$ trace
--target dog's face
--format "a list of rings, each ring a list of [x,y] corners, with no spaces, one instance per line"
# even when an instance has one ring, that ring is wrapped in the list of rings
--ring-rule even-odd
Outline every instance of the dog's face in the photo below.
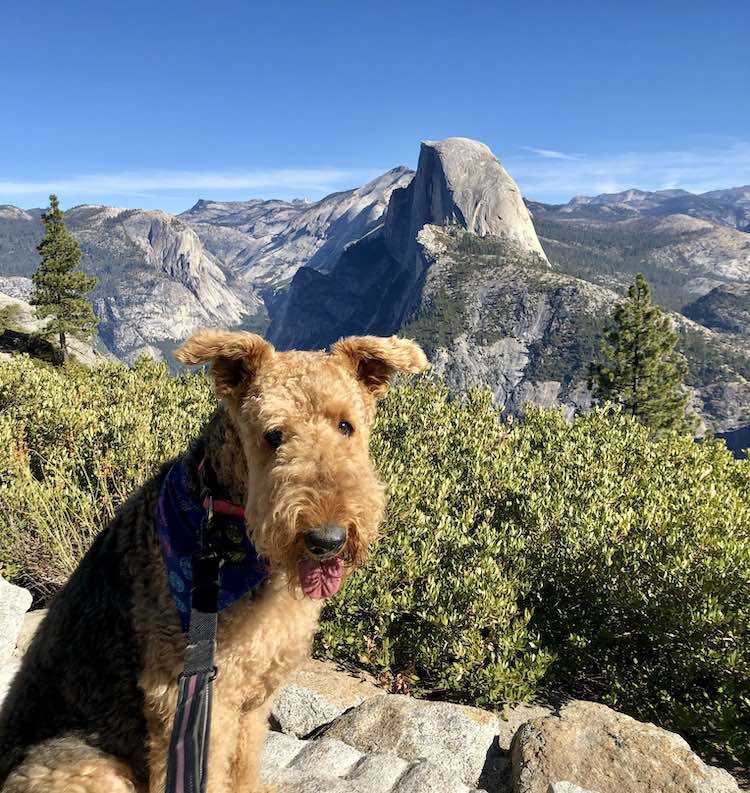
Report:
[[[310,597],[318,598],[336,594],[346,572],[361,563],[366,549],[376,535],[383,512],[384,492],[370,459],[368,447],[376,405],[396,371],[419,372],[427,368],[426,356],[414,342],[397,338],[351,337],[335,343],[330,352],[278,352],[267,342],[254,334],[202,331],[190,338],[175,356],[182,362],[194,364],[212,362],[211,372],[218,396],[223,398],[241,437],[247,469],[246,522],[258,553],[270,562],[271,569],[283,572]]]

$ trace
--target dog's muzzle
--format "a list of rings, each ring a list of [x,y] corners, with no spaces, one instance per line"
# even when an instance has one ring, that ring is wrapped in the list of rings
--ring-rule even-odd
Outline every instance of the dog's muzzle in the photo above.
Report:
[[[309,532],[304,536],[305,545],[309,553],[316,559],[321,561],[335,557],[344,546],[347,539],[347,530],[343,527],[333,524],[327,524]]]

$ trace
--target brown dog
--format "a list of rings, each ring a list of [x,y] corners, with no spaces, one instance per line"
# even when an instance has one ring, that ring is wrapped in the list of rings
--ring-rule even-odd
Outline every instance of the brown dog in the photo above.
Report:
[[[160,793],[164,790],[166,759],[186,641],[174,593],[183,584],[167,571],[169,541],[160,534],[155,517],[173,470],[185,471],[185,494],[199,507],[203,466],[212,471],[225,501],[244,506],[246,530],[267,572],[263,582],[220,612],[216,656],[219,675],[216,681],[208,771],[210,793],[264,791],[257,767],[267,725],[269,697],[308,652],[324,597],[336,593],[345,574],[360,564],[377,531],[383,513],[384,493],[369,458],[368,443],[376,405],[396,371],[421,372],[428,366],[423,352],[415,343],[397,338],[353,337],[337,342],[329,352],[278,352],[258,335],[204,331],[192,336],[176,355],[187,364],[210,363],[215,389],[223,404],[192,448],[136,492],[94,544],[53,604],[28,652],[0,714],[0,785],[5,793],[111,793],[136,790]]]

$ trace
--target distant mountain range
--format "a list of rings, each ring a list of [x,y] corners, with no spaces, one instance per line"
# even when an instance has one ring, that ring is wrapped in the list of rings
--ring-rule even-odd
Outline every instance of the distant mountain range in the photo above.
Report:
[[[514,182],[486,145],[463,138],[423,143],[416,172],[398,167],[358,189],[334,194],[314,203],[277,201],[216,202],[203,200],[177,217],[158,211],[79,206],[66,212],[66,223],[82,245],[84,268],[100,279],[94,297],[102,343],[116,356],[130,362],[143,352],[163,357],[196,326],[246,327],[266,333],[278,347],[320,347],[347,333],[408,333],[426,345],[436,370],[455,389],[481,384],[489,385],[497,403],[517,412],[525,401],[564,405],[570,411],[589,406],[585,367],[596,353],[604,321],[637,272],[645,272],[659,301],[671,311],[690,362],[694,406],[712,430],[731,431],[750,425],[750,186],[695,195],[681,190],[641,191],[577,198],[558,206],[523,200]],[[0,292],[21,298],[29,294],[29,277],[39,262],[35,247],[41,235],[40,211],[0,205]]]
[[[743,231],[750,231],[750,186],[712,191],[700,194],[694,194],[684,190],[674,189],[651,192],[635,189],[609,194],[602,194],[593,197],[577,196],[566,204],[550,205],[528,202],[530,207],[543,207],[545,211],[554,213],[561,217],[595,220],[625,220],[640,217],[661,217],[680,214],[709,221],[716,224]]]

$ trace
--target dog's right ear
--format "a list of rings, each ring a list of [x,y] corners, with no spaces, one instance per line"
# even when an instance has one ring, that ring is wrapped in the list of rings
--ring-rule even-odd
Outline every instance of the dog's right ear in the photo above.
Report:
[[[235,396],[251,382],[262,365],[274,355],[274,349],[271,344],[258,335],[246,332],[234,332],[204,330],[194,333],[175,353],[175,358],[182,363],[192,365],[211,363],[211,374],[217,396],[222,398]]]

